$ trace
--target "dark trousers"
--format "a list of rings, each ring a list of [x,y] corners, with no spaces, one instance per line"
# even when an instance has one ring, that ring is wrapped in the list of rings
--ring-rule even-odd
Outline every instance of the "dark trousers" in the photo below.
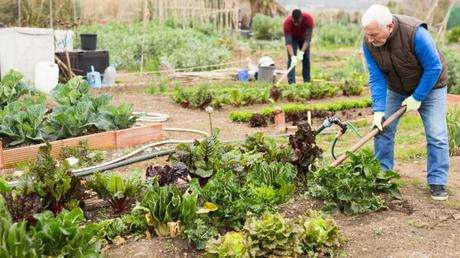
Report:
[[[310,72],[310,44],[304,53],[302,64],[302,71],[303,81],[305,82],[309,82],[311,81]],[[305,41],[306,40],[301,40],[293,38],[292,41],[292,45],[295,56],[297,53],[298,49],[301,49]],[[295,68],[288,73],[288,84],[292,84],[296,83],[295,72]],[[287,64],[288,69],[289,69],[291,62],[291,58],[288,52],[288,66]],[[298,68],[298,63],[297,66]]]

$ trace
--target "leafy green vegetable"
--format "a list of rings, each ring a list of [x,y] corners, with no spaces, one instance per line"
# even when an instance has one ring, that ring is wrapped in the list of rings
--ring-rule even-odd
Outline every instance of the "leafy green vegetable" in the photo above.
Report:
[[[50,114],[48,122],[45,129],[48,135],[50,140],[54,140],[66,138],[79,136],[88,132],[88,127],[90,122],[90,118],[92,105],[89,101],[77,102],[74,106],[59,106],[53,109],[53,112]]]
[[[217,231],[216,227],[213,226],[206,223],[203,219],[199,218],[192,222],[190,227],[186,228],[183,233],[184,237],[193,243],[198,250],[203,250],[206,248],[206,244],[208,240],[218,235],[218,231]]]
[[[167,184],[174,184],[178,182],[178,179],[181,179],[187,182],[189,181],[188,177],[188,168],[183,162],[179,162],[172,166],[167,165],[163,166],[149,166],[146,170],[146,178],[152,177],[156,178],[160,186]]]
[[[98,197],[103,199],[109,202],[113,210],[118,213],[127,210],[135,199],[139,193],[141,186],[139,178],[134,177],[124,178],[122,179],[119,175],[113,174],[104,174],[96,173],[91,181],[87,182],[89,188],[95,191],[98,195]]]
[[[273,161],[277,161],[282,162],[290,161],[295,158],[294,154],[291,148],[287,145],[281,145],[277,144],[275,140],[272,138],[264,136],[264,133],[258,132],[252,135],[247,136],[243,144],[242,143],[242,148],[248,153],[252,153],[257,152],[262,153],[265,160],[269,162]]]
[[[50,211],[46,211],[35,216],[37,222],[33,230],[35,248],[41,252],[45,256],[78,257],[102,257],[100,253],[100,241],[94,240],[93,235],[97,233],[98,226],[94,224],[85,225],[83,228],[79,225],[85,220],[83,212],[79,207],[70,211],[65,210],[55,217],[53,215]]]
[[[98,223],[97,222],[98,229],[96,234],[98,239],[102,240],[102,245],[105,245],[113,241],[116,237],[121,235],[128,229],[121,218],[114,218],[116,219],[111,219],[102,221]]]
[[[399,186],[391,180],[400,177],[396,172],[382,169],[379,162],[375,160],[371,152],[366,150],[357,156],[349,152],[350,159],[342,165],[338,167],[324,167],[315,172],[308,173],[308,192],[310,195],[324,199],[325,203],[324,209],[329,212],[333,212],[340,210],[347,214],[359,213],[363,213],[380,210],[384,206],[384,201],[376,195],[382,193],[387,193],[396,198],[400,197]]]
[[[173,222],[182,221],[185,223],[193,221],[196,215],[197,193],[186,193],[182,195],[177,187],[173,185],[166,185],[161,187],[157,185],[154,185],[151,190],[146,193],[140,204],[134,210],[142,210],[150,227],[151,225],[159,236],[169,236],[169,231],[168,222]]]
[[[27,177],[30,176],[34,179],[33,183],[34,191],[43,198],[45,204],[45,208],[52,210],[54,214],[58,214],[64,207],[71,209],[80,204],[82,197],[83,199],[84,189],[79,178],[73,176],[69,164],[65,161],[60,163],[51,157],[51,145],[48,144],[39,148],[37,160],[31,163]]]
[[[209,241],[206,247],[206,251],[211,254],[215,254],[218,257],[249,257],[247,240],[242,232],[229,232],[224,237],[220,236],[218,239]]]
[[[299,218],[296,222],[302,229],[299,235],[303,251],[310,257],[315,257],[315,254],[321,254],[334,255],[337,249],[343,247],[346,239],[335,222],[332,218],[323,216],[318,211],[308,211],[306,215]]]
[[[34,223],[35,221],[33,215],[40,212],[44,209],[41,197],[35,192],[33,180],[30,176],[24,175],[19,179],[18,186],[14,190],[9,187],[7,183],[1,180],[0,183],[2,186],[0,191],[3,196],[12,219],[15,222],[19,222],[25,220],[29,223]]]
[[[310,105],[298,104],[289,104],[281,105],[282,110],[288,117],[291,113],[296,112],[319,111],[331,111],[335,112],[349,109],[358,108],[365,108],[371,106],[371,99],[359,99],[361,100],[339,101],[326,103],[322,103]],[[230,119],[235,122],[248,122],[250,118],[249,114],[253,115],[258,113],[249,113],[245,111],[235,111],[230,113]],[[268,117],[272,116],[275,110],[274,107],[269,107],[265,108],[257,112]]]
[[[12,70],[4,75],[0,83],[0,109],[2,109],[10,103],[18,100],[22,96],[26,94],[31,94],[32,90],[26,86],[22,81],[23,75],[16,71]]]
[[[117,129],[124,129],[129,128],[135,124],[136,119],[133,115],[133,106],[128,104],[124,103],[119,106],[111,106],[107,105],[99,109],[100,115],[99,119],[101,119],[101,115],[106,121],[109,121],[113,126],[106,127],[105,125],[101,125],[101,123],[96,122],[95,124],[97,128],[107,131]]]
[[[25,143],[31,143],[43,141],[44,137],[43,132],[45,117],[47,111],[43,104],[45,99],[46,98],[39,98],[37,99],[27,99],[19,101],[10,102],[4,109],[0,111],[0,136],[5,137],[4,144],[6,146],[13,146]]]
[[[34,239],[30,237],[27,231],[27,221],[22,220],[22,221],[14,223],[10,215],[3,199],[0,196],[0,257],[8,257],[29,258],[38,257],[37,251],[33,247],[34,243]]]
[[[249,250],[251,257],[296,257],[303,252],[302,251],[298,234],[301,230],[299,226],[295,224],[286,222],[282,216],[278,214],[274,214],[264,213],[260,219],[253,217],[246,220],[244,230],[247,232],[249,245]]]
[[[315,134],[308,123],[303,123],[298,125],[298,129],[294,135],[289,135],[289,141],[291,146],[295,153],[296,158],[293,162],[297,167],[301,175],[305,176],[312,166],[314,167],[316,160],[321,157],[322,151],[316,144],[315,138]]]
[[[219,160],[223,153],[223,149],[218,137],[219,130],[215,129],[212,134],[201,141],[195,141],[193,145],[180,144],[176,148],[176,153],[169,158],[174,163],[181,162],[186,165],[192,178],[198,178],[200,181],[200,185],[204,186],[209,179],[216,171],[219,167]]]
[[[208,215],[212,219],[212,224],[218,227],[229,227],[240,228],[249,209],[250,203],[245,200],[248,190],[242,187],[237,183],[235,181],[234,176],[231,171],[218,171],[207,183],[202,189],[197,186],[200,197],[206,202],[214,203],[219,208]]]
[[[80,76],[76,76],[68,81],[68,82],[64,84],[60,84],[53,89],[52,95],[56,102],[62,105],[69,106],[77,105],[80,101],[88,99],[90,95],[89,89],[88,82]]]

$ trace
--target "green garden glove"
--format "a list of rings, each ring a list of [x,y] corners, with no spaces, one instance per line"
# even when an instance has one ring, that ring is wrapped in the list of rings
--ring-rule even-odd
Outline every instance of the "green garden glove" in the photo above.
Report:
[[[291,68],[296,66],[298,62],[298,60],[297,56],[293,56],[295,55],[291,56],[291,60],[290,67]]]
[[[303,60],[304,55],[304,51],[299,50],[296,56],[298,61],[302,62]]]
[[[419,109],[421,105],[421,101],[418,101],[414,99],[412,95],[411,96],[407,98],[402,102],[402,106],[406,106],[406,112],[413,111],[415,111]]]
[[[383,124],[385,112],[374,112],[373,122],[372,124],[372,128],[373,128],[377,127],[381,132],[383,129]]]

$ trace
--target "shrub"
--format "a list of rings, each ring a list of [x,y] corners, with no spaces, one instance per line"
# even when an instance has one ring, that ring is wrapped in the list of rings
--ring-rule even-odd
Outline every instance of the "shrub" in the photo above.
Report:
[[[320,46],[331,47],[341,47],[354,46],[357,41],[361,38],[361,28],[359,24],[351,23],[347,24],[333,23],[326,24],[318,25],[315,29],[317,33],[318,37],[318,43]]]
[[[283,23],[283,19],[280,17],[272,17],[257,13],[254,17],[252,21],[252,30],[256,39],[267,40],[271,40],[280,38],[283,34],[282,29]]]
[[[448,111],[447,116],[447,121],[449,136],[449,153],[452,155],[459,153],[460,149],[460,108],[453,108]]]
[[[460,94],[460,56],[455,50],[446,48],[447,49],[443,49],[443,55],[446,61],[447,65],[449,79],[448,86],[448,92],[454,94]]]
[[[460,26],[459,26],[450,30],[448,33],[447,39],[449,43],[455,43],[459,42],[460,38]]]

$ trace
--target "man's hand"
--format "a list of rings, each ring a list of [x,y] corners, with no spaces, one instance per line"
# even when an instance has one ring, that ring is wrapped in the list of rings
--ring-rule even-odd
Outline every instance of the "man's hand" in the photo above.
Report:
[[[298,60],[297,56],[293,56],[295,55],[291,56],[291,60],[290,67],[291,68],[296,66],[298,62]]]
[[[296,56],[298,61],[302,62],[304,57],[304,51],[298,50],[300,51],[298,51]]]
[[[372,127],[372,128],[376,128],[375,127],[379,129],[379,131],[381,131],[383,130],[383,126],[382,126],[384,118],[384,112],[374,112]]]
[[[406,112],[413,111],[415,111],[419,109],[421,105],[421,102],[414,99],[412,95],[411,96],[405,99],[402,103],[403,106],[406,106]]]

